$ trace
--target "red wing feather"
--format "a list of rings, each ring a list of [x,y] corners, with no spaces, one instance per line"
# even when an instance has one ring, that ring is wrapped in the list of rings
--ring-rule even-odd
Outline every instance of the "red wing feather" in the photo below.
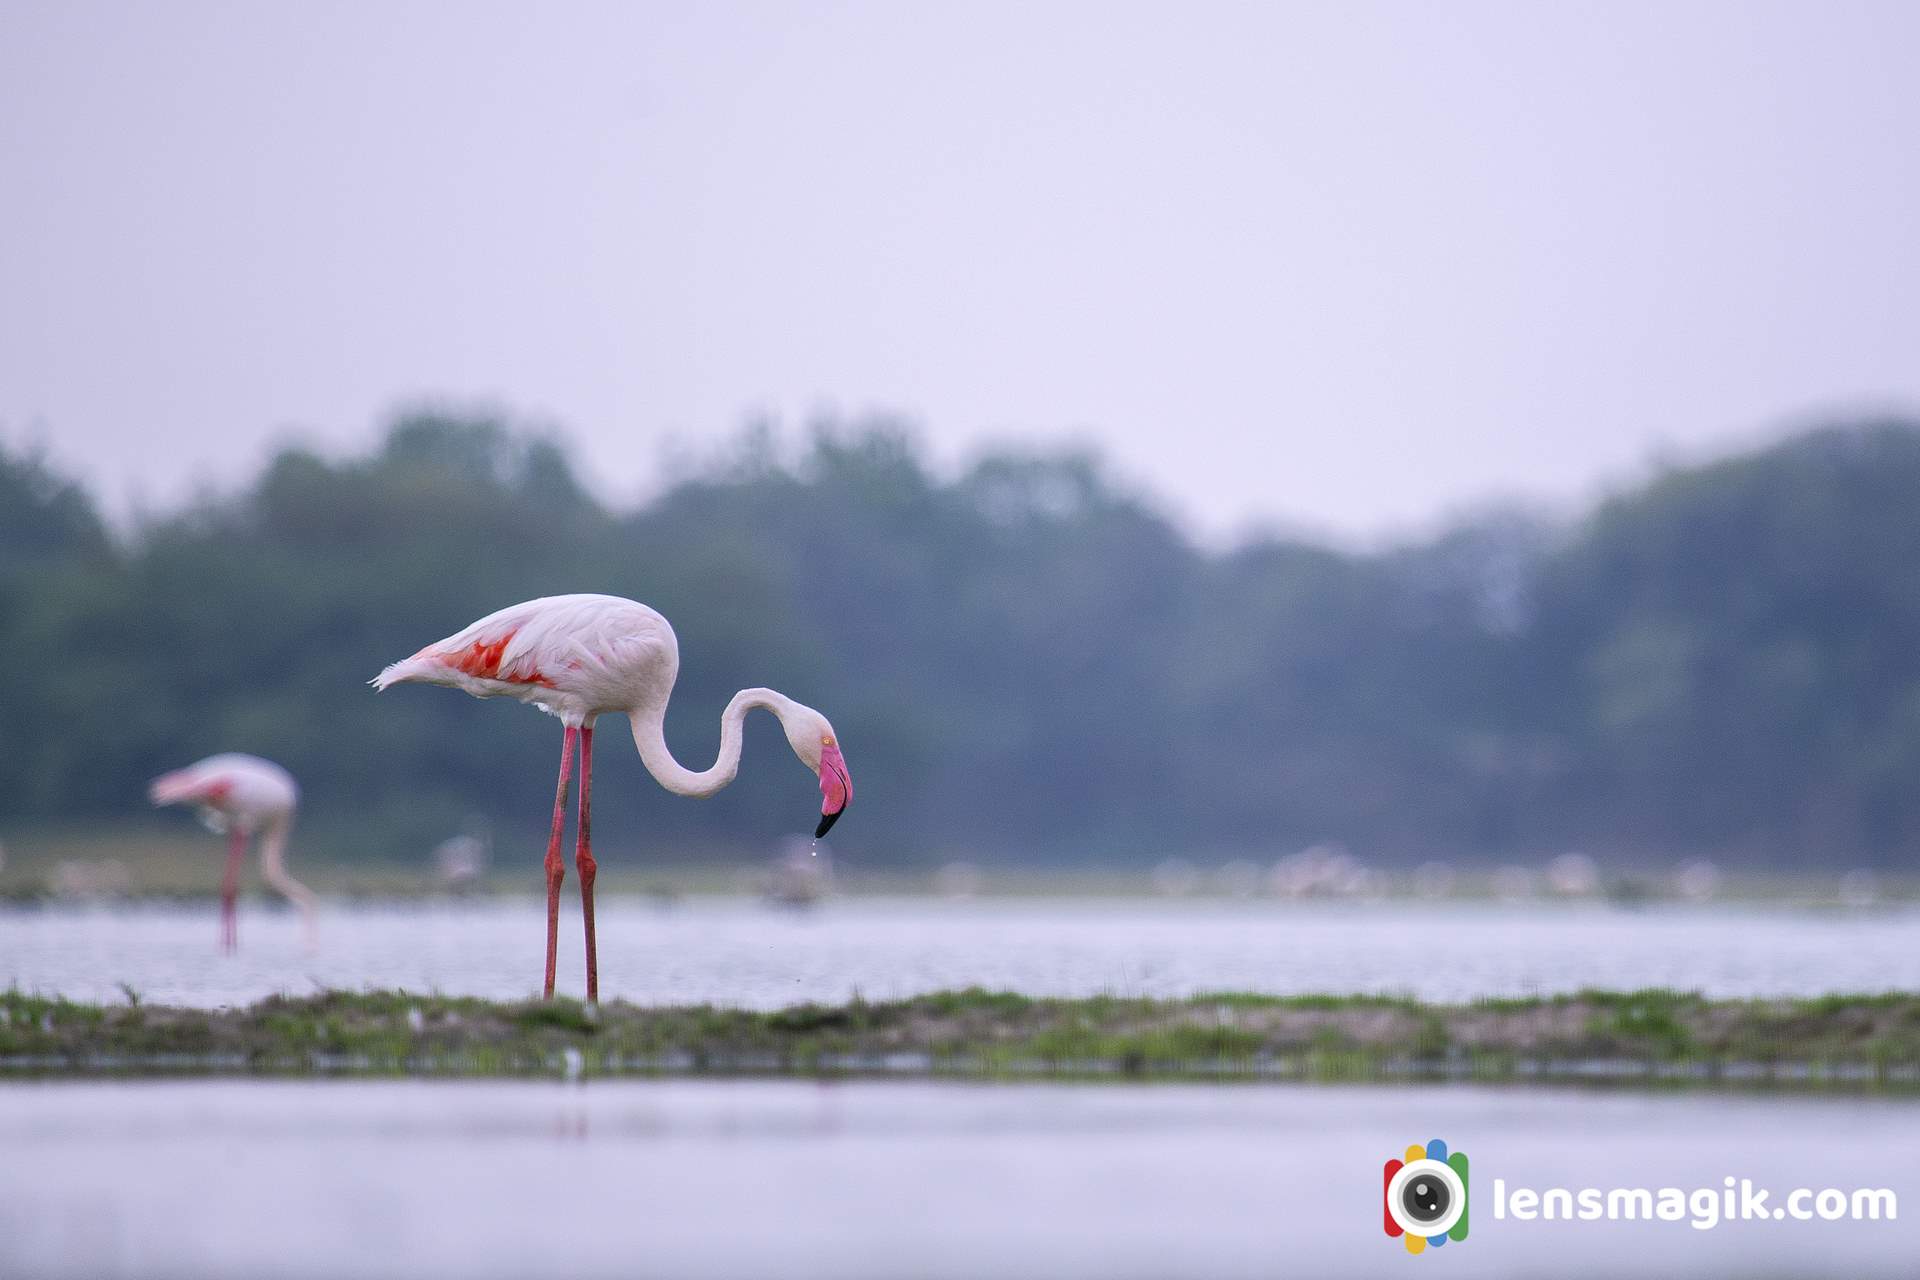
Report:
[[[501,666],[503,655],[518,631],[514,630],[491,640],[476,640],[463,650],[425,655],[469,676],[509,683],[535,684],[551,687],[552,681],[536,669],[510,669],[503,672]]]

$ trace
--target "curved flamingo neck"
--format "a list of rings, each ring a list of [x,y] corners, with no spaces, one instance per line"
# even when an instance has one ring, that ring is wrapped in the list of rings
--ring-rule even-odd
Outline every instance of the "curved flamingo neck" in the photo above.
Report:
[[[720,747],[716,762],[704,771],[695,772],[679,764],[667,746],[664,735],[665,699],[656,706],[638,707],[628,713],[635,742],[644,765],[657,782],[672,793],[698,798],[709,797],[730,784],[736,777],[742,752],[744,719],[750,710],[763,707],[784,722],[789,710],[798,704],[774,690],[754,687],[736,692],[722,714]]]
[[[295,905],[301,913],[309,948],[315,944],[315,898],[313,892],[286,871],[285,856],[293,820],[291,812],[273,817],[262,830],[260,852],[263,879]]]

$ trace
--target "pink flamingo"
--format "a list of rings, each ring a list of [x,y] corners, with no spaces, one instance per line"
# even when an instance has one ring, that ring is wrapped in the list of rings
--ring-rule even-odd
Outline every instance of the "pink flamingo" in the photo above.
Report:
[[[735,694],[722,714],[719,759],[698,773],[679,765],[664,742],[664,717],[678,671],[678,643],[668,620],[650,607],[618,596],[575,594],[536,599],[502,609],[386,668],[371,682],[378,691],[400,682],[439,683],[479,697],[511,696],[560,718],[565,726],[556,796],[545,863],[548,898],[544,996],[552,997],[555,983],[559,893],[565,871],[561,853],[570,766],[577,741],[580,766],[576,863],[581,882],[588,1001],[598,998],[593,888],[597,869],[589,844],[593,722],[602,713],[626,713],[642,761],[655,780],[671,792],[704,799],[734,781],[741,757],[743,720],[750,710],[762,707],[778,717],[793,752],[817,775],[824,802],[814,838],[823,837],[852,799],[850,776],[831,724],[821,713],[771,689],[749,688]]]
[[[229,851],[222,883],[221,948],[231,954],[237,947],[237,898],[240,870],[248,840],[256,833],[261,834],[261,866],[264,879],[301,910],[309,947],[315,940],[313,893],[286,873],[284,856],[298,798],[298,786],[282,766],[247,754],[229,753],[212,756],[153,780],[148,791],[154,805],[193,804],[208,827],[228,835]]]

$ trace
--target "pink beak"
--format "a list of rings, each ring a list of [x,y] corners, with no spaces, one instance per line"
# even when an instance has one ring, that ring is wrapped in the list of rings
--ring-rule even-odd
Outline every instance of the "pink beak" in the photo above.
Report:
[[[825,836],[851,801],[853,790],[850,776],[843,756],[836,743],[826,743],[822,748],[819,775],[820,786],[823,798],[822,816],[815,833],[815,839]]]

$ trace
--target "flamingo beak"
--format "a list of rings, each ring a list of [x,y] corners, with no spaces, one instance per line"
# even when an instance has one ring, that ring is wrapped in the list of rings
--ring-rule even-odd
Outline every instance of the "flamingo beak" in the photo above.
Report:
[[[850,776],[843,755],[835,742],[830,739],[823,744],[818,775],[823,798],[821,818],[815,832],[815,839],[823,838],[844,812],[851,800],[853,792]]]

